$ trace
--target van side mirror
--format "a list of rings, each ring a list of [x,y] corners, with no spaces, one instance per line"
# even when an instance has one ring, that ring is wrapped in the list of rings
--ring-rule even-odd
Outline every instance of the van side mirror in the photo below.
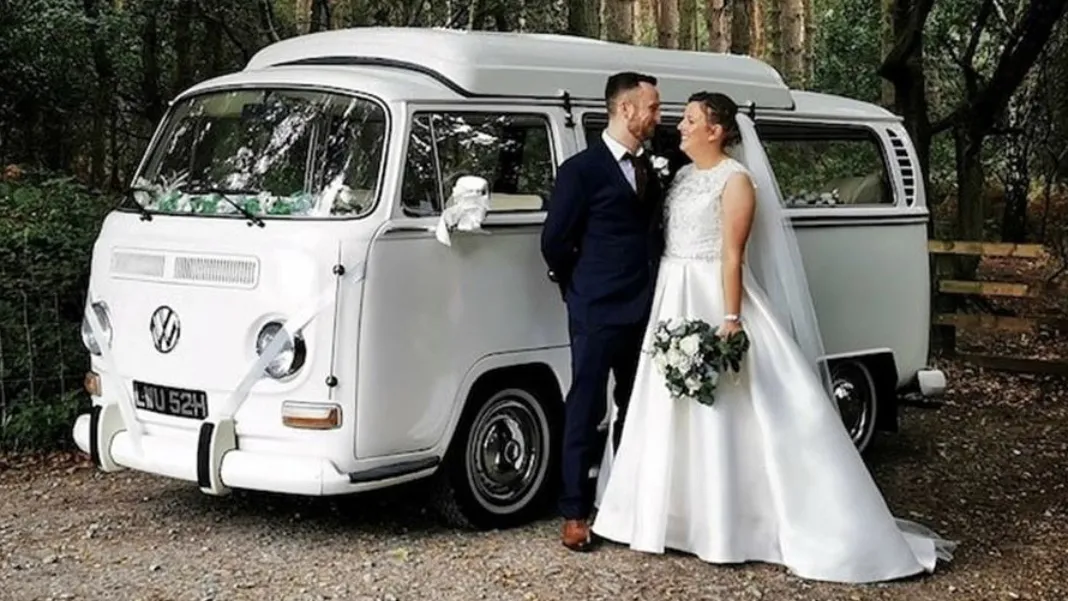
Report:
[[[457,231],[472,232],[482,232],[481,225],[489,208],[490,195],[489,184],[486,179],[478,176],[465,175],[458,178],[439,220],[436,230],[436,236],[439,242],[451,247],[451,232]]]

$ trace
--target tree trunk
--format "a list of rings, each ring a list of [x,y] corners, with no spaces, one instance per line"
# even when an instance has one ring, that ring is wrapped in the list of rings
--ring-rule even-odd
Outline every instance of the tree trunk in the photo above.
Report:
[[[572,35],[594,38],[600,38],[600,0],[568,0],[568,27],[567,32]]]
[[[679,49],[680,11],[679,0],[659,0],[658,4],[657,27],[659,48]]]
[[[924,72],[924,47],[923,30],[935,0],[886,0],[892,2],[890,13],[894,41],[879,69],[879,74],[893,85],[895,112],[903,117],[905,127],[913,143],[929,207],[935,207],[942,201],[934,195],[930,183],[930,155],[932,135]],[[956,298],[938,293],[938,281],[954,276],[955,266],[952,257],[941,255],[929,255],[930,301],[935,313],[951,313],[956,311]],[[930,348],[951,354],[956,351],[956,328],[944,326],[931,326],[929,342]],[[934,220],[929,219],[927,226],[927,238],[935,239]]]
[[[894,23],[895,0],[881,0],[882,31],[881,44],[883,58],[889,55],[895,44],[897,32]],[[881,81],[882,85],[881,90],[881,104],[888,109],[894,106],[894,84],[888,79],[884,77]]]
[[[750,22],[750,42],[751,54],[756,57],[763,59],[767,55],[766,40],[764,32],[764,17],[763,0],[752,0],[752,10]]]
[[[679,0],[679,48],[685,50],[693,50],[697,49],[697,0]]]
[[[707,0],[706,18],[709,41],[709,48],[710,52],[726,53],[730,51],[731,43],[731,24],[732,12],[729,5],[731,0]]]
[[[485,0],[471,0],[469,6],[467,28],[470,30],[479,30],[484,28],[486,7],[485,6]]]
[[[331,15],[328,0],[312,0],[310,10],[309,32],[325,31],[331,29]]]
[[[145,23],[141,34],[142,79],[141,84],[144,104],[143,111],[147,119],[154,124],[160,122],[164,109],[163,95],[160,89],[160,77],[158,28],[159,0],[144,3],[144,11]]]
[[[313,21],[310,17],[312,13],[313,0],[294,0],[293,5],[293,20],[299,33],[307,33],[312,31]],[[260,0],[269,5],[274,0]]]
[[[506,6],[504,2],[498,2],[495,6],[492,13],[496,32],[497,31],[505,32],[510,30],[509,22],[508,22]]]
[[[809,87],[813,81],[815,58],[815,31],[813,3],[817,0],[803,0],[804,4],[804,17],[803,24],[804,46],[803,65],[803,77],[806,87]]]
[[[1001,240],[1005,242],[1022,243],[1027,240],[1027,222],[1030,176],[1030,172],[1028,159],[1029,153],[1025,140],[1017,140],[1007,146],[1008,171],[1005,185],[1005,202],[1002,220]]]
[[[803,87],[805,83],[804,78],[805,33],[804,26],[805,0],[785,0],[781,16],[782,21],[781,32],[783,45],[782,56],[784,77],[789,84],[796,87]]]
[[[173,90],[184,90],[193,82],[192,57],[193,47],[191,27],[192,23],[194,6],[191,2],[179,2],[176,8],[174,27],[175,35],[174,40],[175,66]]]
[[[634,0],[605,0],[605,17],[604,21],[605,29],[605,36],[608,41],[628,43],[632,43],[634,36]]]
[[[747,55],[752,54],[752,28],[753,16],[757,0],[733,0],[731,23],[731,42],[730,49],[732,54]]]
[[[1028,80],[1018,92],[1013,96],[1008,108],[1008,126],[1014,131],[1003,146],[1005,158],[1004,177],[1005,192],[1001,232],[1001,240],[1005,242],[1022,243],[1028,239],[1028,226],[1027,222],[1031,176],[1029,159],[1032,153],[1032,144],[1038,134],[1033,125],[1035,121],[1031,111],[1038,101],[1032,79]]]
[[[91,131],[90,167],[89,180],[91,186],[102,186],[107,157],[107,145],[106,128],[108,120],[113,112],[112,98],[114,85],[114,69],[107,51],[107,47],[98,0],[84,0],[83,7],[86,17],[92,24],[92,50],[94,67],[97,77]]]
[[[956,155],[957,179],[957,221],[958,228],[957,239],[972,241],[981,241],[985,239],[984,217],[986,213],[985,176],[982,158],[982,150],[984,135],[969,124],[962,124],[953,130]],[[957,277],[968,278],[973,277],[978,261],[969,257],[960,261]]]
[[[769,64],[782,74],[784,67],[783,63],[784,59],[783,30],[782,24],[783,16],[782,3],[786,0],[771,0],[767,20],[770,30],[767,41],[770,48]]]
[[[924,68],[924,43],[923,28],[935,0],[892,0],[894,4],[892,18],[895,42],[879,70],[879,74],[894,86],[894,111],[903,117],[904,124],[914,145],[926,190],[930,191],[930,164],[931,142],[933,134],[926,91],[926,82]],[[928,197],[929,204],[936,205],[939,199]]]

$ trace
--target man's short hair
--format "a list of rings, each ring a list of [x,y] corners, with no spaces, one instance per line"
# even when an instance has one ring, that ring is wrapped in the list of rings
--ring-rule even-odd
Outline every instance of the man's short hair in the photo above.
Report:
[[[642,82],[647,83],[653,86],[657,85],[657,79],[653,76],[640,73],[627,71],[614,74],[609,77],[606,83],[605,92],[605,100],[608,111],[610,114],[614,113],[619,96],[639,87]]]

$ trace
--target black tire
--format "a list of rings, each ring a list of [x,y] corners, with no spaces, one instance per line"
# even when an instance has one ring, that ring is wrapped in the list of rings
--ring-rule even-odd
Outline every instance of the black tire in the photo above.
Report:
[[[879,397],[875,379],[871,369],[860,359],[847,359],[831,365],[831,378],[835,399],[844,425],[858,451],[865,452],[870,448],[876,430],[879,405]]]
[[[447,524],[455,527],[479,529],[504,529],[524,524],[538,517],[545,510],[555,490],[558,471],[559,443],[558,411],[537,387],[522,385],[516,386],[484,386],[482,391],[474,391],[458,424],[444,462],[435,479],[434,507]]]

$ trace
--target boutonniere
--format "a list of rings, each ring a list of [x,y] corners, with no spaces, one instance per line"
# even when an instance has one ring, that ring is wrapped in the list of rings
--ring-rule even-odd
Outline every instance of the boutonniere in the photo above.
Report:
[[[651,163],[654,170],[662,179],[667,177],[670,173],[669,168],[669,160],[664,157],[656,155],[651,155]]]
[[[665,187],[669,185],[673,175],[670,168],[670,163],[668,158],[650,153],[650,164],[659,181],[661,186]]]

